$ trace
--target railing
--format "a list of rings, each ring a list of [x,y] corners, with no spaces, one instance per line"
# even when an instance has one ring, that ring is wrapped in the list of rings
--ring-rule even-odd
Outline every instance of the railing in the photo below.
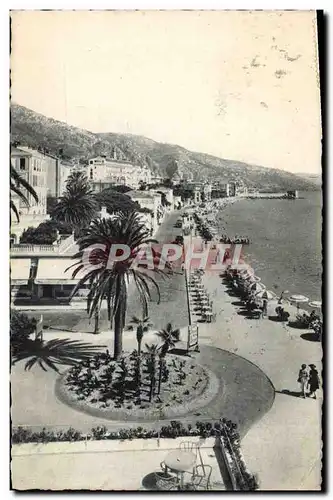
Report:
[[[217,442],[222,454],[232,487],[233,491],[249,491],[258,489],[258,483],[254,476],[248,471],[242,455],[240,449],[236,450],[234,444],[230,438],[227,429],[223,423],[221,426],[221,435],[217,437]]]
[[[72,234],[61,241],[50,245],[46,244],[13,244],[10,249],[11,253],[19,254],[34,253],[46,253],[51,254],[58,253],[63,253],[71,246],[75,243],[74,235]]]
[[[35,244],[13,244],[10,249],[11,253],[55,253],[59,252],[59,246],[57,245],[49,245],[43,244],[45,245]]]
[[[65,251],[72,245],[75,243],[74,234],[72,234],[61,241],[60,240],[59,247],[59,252],[61,253]]]

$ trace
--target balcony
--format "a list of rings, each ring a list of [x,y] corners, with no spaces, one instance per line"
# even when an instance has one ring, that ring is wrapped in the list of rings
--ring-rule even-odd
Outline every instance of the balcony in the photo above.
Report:
[[[10,249],[11,256],[13,257],[27,255],[59,255],[64,254],[69,255],[73,255],[79,250],[75,242],[73,233],[69,236],[62,236],[59,241],[51,245],[45,244],[13,244]]]

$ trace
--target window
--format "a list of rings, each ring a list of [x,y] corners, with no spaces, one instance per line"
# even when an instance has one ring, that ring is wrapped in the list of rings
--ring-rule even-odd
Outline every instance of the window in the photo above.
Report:
[[[90,178],[92,181],[93,177],[93,169],[90,169]]]
[[[26,159],[24,158],[20,158],[20,170],[26,170]]]

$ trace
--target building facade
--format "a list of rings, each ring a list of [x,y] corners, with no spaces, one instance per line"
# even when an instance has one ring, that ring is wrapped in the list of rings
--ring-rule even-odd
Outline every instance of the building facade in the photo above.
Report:
[[[229,185],[229,196],[232,197],[237,196],[238,192],[237,185],[235,182],[230,182]]]
[[[126,185],[135,189],[139,188],[141,184],[151,184],[151,172],[148,168],[139,166],[127,161],[121,160],[114,158],[113,159],[102,156],[89,159],[89,163],[86,169],[87,176],[90,182],[94,183],[101,181],[107,181],[108,184],[117,185]]]
[[[29,207],[16,197],[12,197],[14,202],[18,208],[21,215],[46,215],[46,200],[48,192],[48,169],[54,167],[55,161],[53,157],[49,157],[38,151],[27,148],[20,147],[11,149],[11,160],[12,164],[16,170],[34,189],[38,197],[38,202],[34,199],[32,195],[25,190],[23,191],[27,198],[29,203]]]

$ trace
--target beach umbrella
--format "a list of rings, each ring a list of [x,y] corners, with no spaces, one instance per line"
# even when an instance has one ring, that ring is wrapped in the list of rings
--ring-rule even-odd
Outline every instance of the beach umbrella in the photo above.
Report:
[[[274,293],[267,290],[262,290],[257,293],[256,292],[256,297],[261,299],[270,300],[274,299],[275,298],[275,294],[272,294]]]
[[[316,309],[321,309],[322,307],[322,301],[311,301],[310,303],[309,301],[309,306]]]
[[[289,293],[289,290],[283,290],[281,293],[280,297],[279,298],[278,303],[281,304],[283,299],[283,295],[286,293]]]
[[[296,303],[297,311],[299,311],[299,307],[301,303],[307,303],[309,300],[306,296],[302,295],[293,295],[289,297],[289,300]]]

